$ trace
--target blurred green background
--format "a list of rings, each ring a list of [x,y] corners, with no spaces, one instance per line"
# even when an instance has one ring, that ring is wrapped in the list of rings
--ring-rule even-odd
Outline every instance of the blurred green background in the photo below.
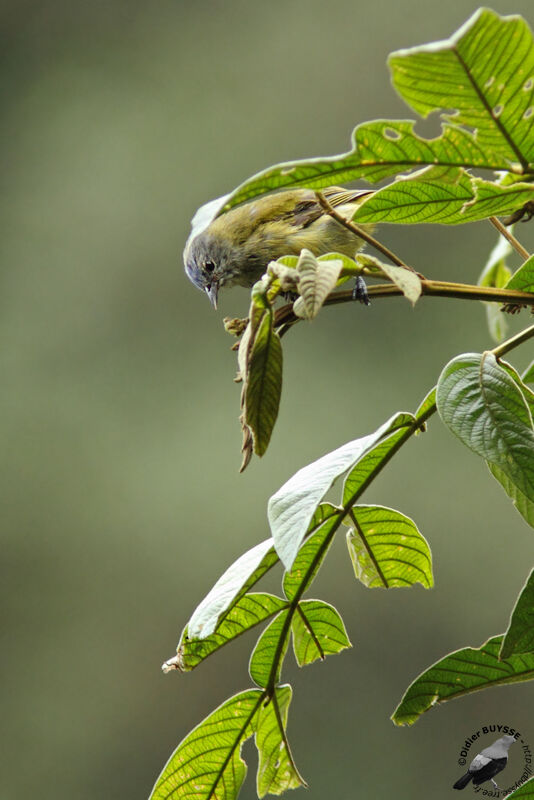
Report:
[[[246,315],[247,295],[241,289],[224,294],[217,314],[183,275],[181,253],[195,208],[273,162],[346,151],[352,126],[369,119],[414,117],[391,88],[385,61],[389,51],[449,36],[478,5],[468,0],[429,4],[419,0],[228,2],[15,0],[1,3],[3,116],[2,275],[0,326],[3,531],[1,590],[4,613],[2,651],[4,798],[145,798],[174,745],[202,718],[232,693],[248,686],[247,659],[254,638],[247,637],[188,675],[162,675],[159,664],[172,655],[182,626],[214,581],[233,559],[268,535],[266,500],[296,469],[350,439],[369,432],[397,409],[413,410],[451,356],[489,346],[483,308],[468,302],[426,299],[413,308],[400,299],[326,310],[313,325],[300,324],[285,338],[285,382],[280,416],[268,454],[239,476],[238,386],[234,385],[235,362],[221,317]],[[414,675],[451,649],[480,643],[506,628],[510,609],[532,565],[533,536],[481,462],[433,420],[428,433],[405,448],[365,499],[398,508],[415,519],[434,551],[436,588],[369,592],[354,581],[343,541],[339,541],[312,591],[340,608],[355,648],[326,663],[299,671],[289,663],[285,675],[296,688],[288,726],[296,761],[311,786],[306,796],[448,798],[460,770],[456,762],[464,738],[485,723],[514,725],[534,741],[532,685],[498,689],[436,708],[411,729],[395,729],[388,718]],[[474,282],[496,237],[488,223],[462,227],[385,227],[382,239],[429,277]],[[532,14],[531,0],[500,0],[498,12]],[[533,225],[518,228],[526,247],[534,247]],[[241,797],[255,797],[253,768]],[[534,355],[525,348],[515,363],[523,366]],[[510,763],[520,767],[520,754],[511,751]]]

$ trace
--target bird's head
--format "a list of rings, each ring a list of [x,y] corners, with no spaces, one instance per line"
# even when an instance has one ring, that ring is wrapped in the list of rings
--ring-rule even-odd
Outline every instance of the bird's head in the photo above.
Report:
[[[233,285],[237,272],[234,265],[236,261],[232,246],[220,236],[215,235],[210,232],[205,231],[192,238],[186,245],[184,252],[184,261],[186,273],[195,286],[206,292],[214,308],[217,308],[218,290],[225,285]]]
[[[515,737],[510,735],[504,735],[501,739],[503,745],[507,748],[516,741]]]

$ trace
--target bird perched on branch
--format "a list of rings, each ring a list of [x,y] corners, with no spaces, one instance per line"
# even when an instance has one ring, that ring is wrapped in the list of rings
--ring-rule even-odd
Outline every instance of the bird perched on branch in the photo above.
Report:
[[[337,221],[321,206],[314,191],[305,189],[284,191],[263,197],[233,209],[217,217],[201,232],[190,237],[184,251],[185,270],[191,281],[200,289],[206,292],[215,309],[220,287],[238,285],[250,288],[265,272],[269,262],[286,255],[299,255],[304,247],[317,256],[331,252],[338,252],[352,258],[362,245],[362,239]],[[351,219],[364,197],[373,192],[369,190],[349,190],[331,186],[321,192],[335,211],[347,220]],[[370,232],[373,226],[362,226]]]
[[[493,778],[506,767],[508,756],[508,750],[511,744],[515,743],[515,738],[510,735],[505,735],[498,739],[491,745],[480,752],[473,760],[469,766],[468,771],[459,779],[455,783],[453,788],[460,790],[464,788],[472,779],[474,786],[478,786],[486,781],[490,780],[496,789],[499,789]]]

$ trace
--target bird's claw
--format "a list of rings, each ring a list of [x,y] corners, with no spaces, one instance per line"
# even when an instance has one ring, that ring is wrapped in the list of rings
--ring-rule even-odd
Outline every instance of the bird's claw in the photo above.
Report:
[[[361,276],[357,276],[356,279],[352,294],[352,299],[357,300],[369,307],[370,303],[367,288],[365,282]]]

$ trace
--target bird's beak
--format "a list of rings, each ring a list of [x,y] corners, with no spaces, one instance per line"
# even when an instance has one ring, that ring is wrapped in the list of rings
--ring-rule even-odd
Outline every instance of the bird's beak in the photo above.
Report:
[[[215,281],[204,288],[212,305],[215,310],[217,309],[218,284],[218,283]]]

